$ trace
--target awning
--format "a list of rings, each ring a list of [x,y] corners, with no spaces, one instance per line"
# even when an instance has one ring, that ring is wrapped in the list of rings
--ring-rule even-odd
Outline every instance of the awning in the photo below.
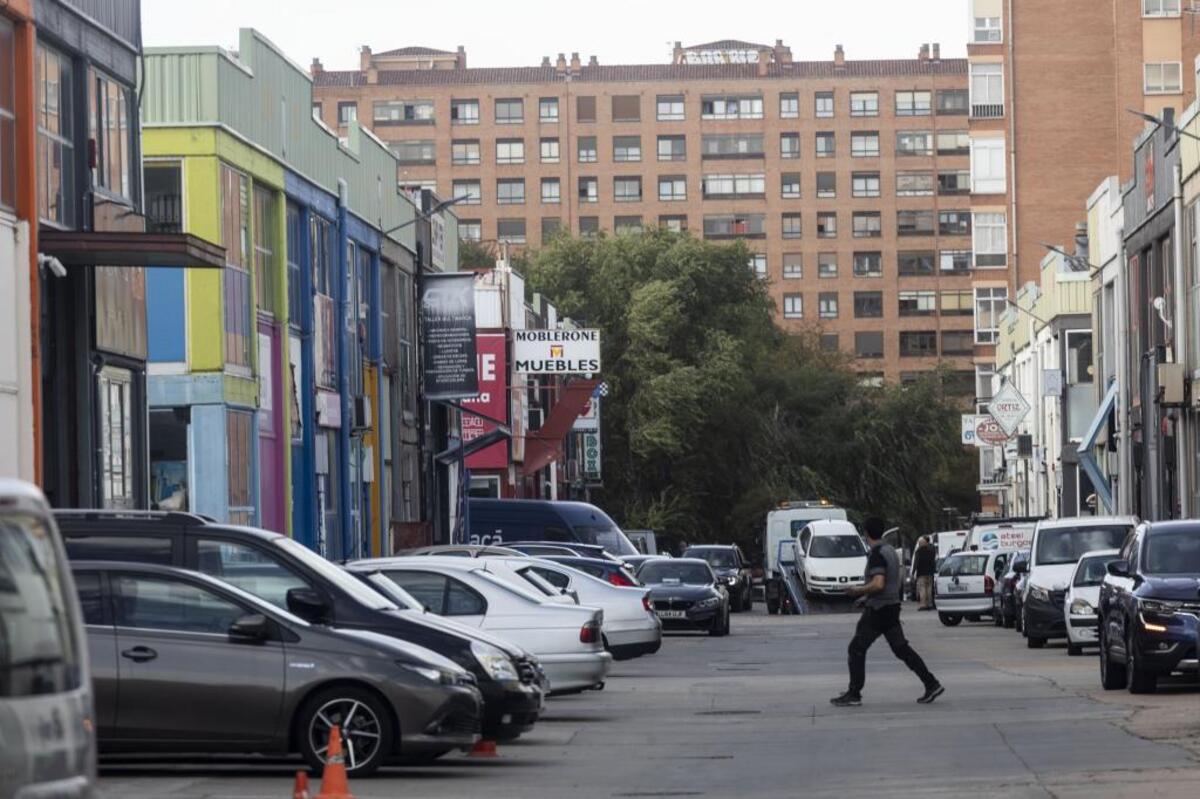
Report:
[[[548,417],[540,428],[527,434],[525,438],[525,457],[522,467],[522,473],[529,476],[562,457],[565,439],[577,418],[582,414],[599,381],[580,379],[564,385],[560,390],[557,403],[551,409]]]
[[[1093,453],[1101,433],[1107,430],[1111,415],[1114,414],[1118,388],[1117,380],[1113,379],[1095,415],[1078,447],[1079,462],[1094,487],[1099,500],[1110,514],[1115,512],[1110,482],[1101,471]]]
[[[66,266],[84,267],[101,266],[184,267],[223,268],[225,264],[225,248],[188,233],[150,233],[131,231],[61,231],[42,228],[38,234],[38,250],[55,258]]]

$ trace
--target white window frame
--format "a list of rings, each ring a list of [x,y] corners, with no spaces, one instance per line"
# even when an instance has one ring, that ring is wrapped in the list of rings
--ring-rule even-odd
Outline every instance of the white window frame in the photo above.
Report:
[[[1000,17],[984,17],[972,16],[972,34],[971,43],[978,44],[994,44],[1003,42],[1003,31]]]
[[[1183,90],[1182,79],[1183,81],[1182,63],[1178,61],[1163,61],[1159,62],[1147,62],[1143,64],[1143,90],[1145,95],[1167,95],[1180,94]],[[1176,81],[1173,88],[1167,84],[1167,71],[1169,67],[1176,72]],[[1151,83],[1151,71],[1158,71],[1158,81],[1156,86]]]
[[[803,257],[801,253],[784,253],[782,264],[782,279],[803,279]],[[789,262],[789,258],[795,258],[795,262]]]
[[[658,200],[664,202],[686,201],[687,197],[687,181],[685,176],[660,176],[658,179]],[[669,186],[669,190],[664,194],[664,186]]]
[[[824,319],[834,319],[838,318],[839,310],[839,300],[837,292],[823,292],[818,295],[818,317]]]
[[[1007,224],[1006,215],[1002,212],[973,212],[972,217],[972,245],[973,251],[972,264],[975,269],[1006,269],[1007,243]],[[994,266],[979,266],[979,255],[1005,255],[1005,263]]]
[[[684,120],[686,116],[685,107],[685,100],[683,96],[671,95],[664,95],[656,97],[656,119],[659,121],[680,121]],[[664,105],[667,109],[664,113]]]
[[[971,108],[971,116],[975,116],[974,111],[975,106],[996,105],[1003,107],[1005,103],[1003,65],[999,63],[988,62],[969,64],[969,104]]]
[[[797,293],[787,293],[783,295],[783,317],[786,319],[803,319],[803,294]]]
[[[878,91],[856,91],[850,93],[850,117],[879,117]]]
[[[975,286],[974,291],[974,339],[976,344],[993,344],[999,339],[1000,325],[1000,318],[1007,304],[1007,287],[1001,286]],[[982,317],[991,316],[992,325],[981,327]]]
[[[525,143],[523,139],[498,139],[495,144],[496,150],[496,163],[499,165],[513,165],[525,163]],[[502,146],[506,154],[502,156]]]
[[[970,142],[970,159],[971,193],[976,194],[1006,194],[1006,175],[1005,138],[972,138]]]
[[[1182,8],[1181,10],[1182,0],[1142,0],[1142,16],[1152,18],[1171,18],[1181,16]]]
[[[469,198],[463,200],[458,204],[469,205],[480,205],[482,197],[482,184],[480,180],[455,180],[452,185],[452,190],[455,197],[463,196]]]
[[[859,198],[881,197],[881,177],[879,173],[852,173],[852,197]]]
[[[799,117],[799,94],[794,92],[790,93],[780,93],[779,100],[779,115],[781,119],[794,119]]]
[[[851,156],[857,158],[879,157],[880,153],[880,140],[879,133],[875,131],[860,131],[851,133]],[[873,147],[870,146],[873,140]]]
[[[542,178],[540,191],[541,197],[542,204],[557,204],[561,202],[561,182],[559,178]],[[547,189],[552,189],[549,193]]]
[[[561,159],[561,144],[559,139],[555,138],[542,138],[539,143],[539,154],[541,163],[559,163]],[[550,149],[554,150],[552,154],[547,153]]]
[[[545,98],[539,98],[539,122],[546,123],[555,123],[559,121],[559,100],[555,97],[549,97]],[[552,114],[547,114],[547,109],[552,109]]]
[[[757,277],[765,279],[768,275],[768,259],[766,253],[751,253],[748,265]]]

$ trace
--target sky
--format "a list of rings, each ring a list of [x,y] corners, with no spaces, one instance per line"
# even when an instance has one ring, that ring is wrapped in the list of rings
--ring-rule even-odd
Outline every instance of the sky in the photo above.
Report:
[[[591,4],[574,0],[443,0],[439,2],[396,0],[143,0],[143,35],[145,46],[200,45],[236,46],[238,27],[255,27],[305,68],[318,56],[326,69],[357,69],[359,47],[369,45],[375,52],[415,45],[453,51],[460,44],[466,48],[469,67],[539,65],[542,56],[578,51],[584,62],[594,54],[601,64],[668,63],[674,40],[686,46],[720,39],[738,39],[769,45],[782,38],[796,60],[829,60],[839,42],[850,59],[915,58],[921,43],[940,42],[943,57],[964,57],[968,23],[967,0],[775,0],[603,0]],[[574,8],[598,9],[589,19],[571,17]]]

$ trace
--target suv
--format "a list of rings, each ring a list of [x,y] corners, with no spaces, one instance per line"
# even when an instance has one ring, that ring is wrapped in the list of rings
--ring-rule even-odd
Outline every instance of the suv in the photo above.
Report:
[[[220,524],[190,513],[82,510],[54,512],[70,559],[148,563],[194,570],[227,582],[313,623],[381,633],[422,646],[452,660],[475,675],[485,703],[482,734],[487,738],[511,739],[532,728],[543,706],[544,690],[540,666],[531,655],[497,637],[397,605],[329,561],[285,535],[254,528]]]
[[[1127,688],[1131,693],[1150,693],[1155,691],[1158,679],[1175,671],[1197,669],[1200,645],[1200,524],[1192,520],[1140,524],[1121,549],[1118,559],[1109,562],[1100,590],[1098,603],[1101,682],[1105,689]]]
[[[699,558],[707,561],[729,594],[731,610],[742,611],[752,610],[753,604],[753,588],[751,578],[751,570],[738,545],[696,545],[688,548],[682,556],[686,558]]]

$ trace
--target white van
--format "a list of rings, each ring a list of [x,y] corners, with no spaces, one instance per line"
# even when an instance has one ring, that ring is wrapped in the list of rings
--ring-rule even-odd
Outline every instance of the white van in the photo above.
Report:
[[[973,547],[977,550],[994,550],[998,549],[1017,550],[1030,549],[1037,520],[1015,520],[998,520],[975,524],[970,531],[963,546],[964,550],[971,551]]]
[[[797,568],[805,596],[821,595],[830,596],[843,596],[851,586],[861,584],[866,568],[868,550],[856,527],[846,520],[820,520],[811,522],[802,529],[796,545]]]
[[[823,519],[846,520],[846,511],[823,500],[815,501],[791,501],[781,503],[779,507],[767,513],[763,555],[764,583],[764,597],[769,614],[777,613],[784,604],[786,594],[782,571],[784,567],[791,568],[791,555],[801,530],[811,521]],[[779,563],[779,553],[782,545],[785,549],[786,564]]]

